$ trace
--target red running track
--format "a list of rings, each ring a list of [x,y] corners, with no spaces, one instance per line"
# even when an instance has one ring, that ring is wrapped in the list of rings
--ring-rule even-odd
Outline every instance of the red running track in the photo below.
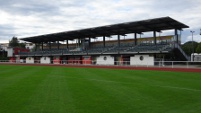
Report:
[[[22,64],[18,63],[20,64],[12,63],[0,63],[0,64],[9,65],[19,65],[34,66],[49,66],[64,67],[69,67],[84,68],[97,68],[112,69],[118,69],[133,70],[149,70],[164,71],[169,71],[184,72],[194,72],[199,73],[201,72],[201,68],[182,68],[184,67],[179,68],[173,67],[175,68],[169,67],[142,67],[126,66],[114,66],[98,65],[77,65],[61,64]]]

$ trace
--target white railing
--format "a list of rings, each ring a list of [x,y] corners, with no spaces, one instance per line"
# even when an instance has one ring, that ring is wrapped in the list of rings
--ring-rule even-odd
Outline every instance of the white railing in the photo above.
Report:
[[[153,66],[164,67],[179,68],[179,67],[184,68],[201,68],[201,61],[194,62],[190,61],[155,61],[155,65]]]
[[[180,51],[189,62],[190,60],[190,58],[183,50],[177,43],[175,43],[175,47],[179,49]]]
[[[17,64],[46,64],[69,65],[104,65],[111,66],[109,65],[122,66],[126,66],[145,67],[161,67],[178,68],[201,68],[201,60],[200,62],[186,61],[157,61],[153,62],[153,65],[150,65],[150,63],[144,63],[144,65],[138,64],[133,64],[131,65],[130,61],[118,61],[110,62],[100,61],[86,60],[82,61],[84,60],[54,60],[47,62],[40,63],[42,62],[39,60],[35,60],[29,63],[24,60],[0,60],[0,64],[6,63]]]

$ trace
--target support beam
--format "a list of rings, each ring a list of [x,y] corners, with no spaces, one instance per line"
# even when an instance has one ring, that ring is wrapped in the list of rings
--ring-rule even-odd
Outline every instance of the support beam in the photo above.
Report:
[[[81,47],[84,51],[86,47],[85,42],[85,38],[81,39]]]
[[[60,49],[59,41],[57,41],[57,49]]]
[[[89,38],[89,42],[87,43],[89,43],[89,47],[91,47],[91,38]]]
[[[105,47],[105,36],[103,36],[103,47]]]
[[[137,33],[134,33],[134,45],[137,45]]]
[[[51,42],[49,42],[49,48],[51,51]]]
[[[120,35],[118,35],[118,47],[120,47]]]
[[[175,36],[176,40],[175,40],[178,45],[179,42],[178,35],[178,31],[179,30],[175,29]]]
[[[78,47],[80,47],[80,37],[78,40]]]
[[[66,40],[66,47],[68,50],[68,40]]]
[[[37,51],[38,45],[36,42],[35,44],[36,48],[35,46],[35,51]]]
[[[153,31],[154,42],[155,46],[157,42],[156,41],[156,31]]]
[[[43,42],[41,43],[42,49],[43,52]]]
[[[76,43],[77,47],[78,49],[81,45],[81,39],[79,37],[77,40],[77,45]]]

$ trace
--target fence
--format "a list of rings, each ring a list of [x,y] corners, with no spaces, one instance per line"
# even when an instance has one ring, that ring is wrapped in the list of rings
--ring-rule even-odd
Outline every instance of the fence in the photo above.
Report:
[[[196,60],[196,62],[188,61],[154,61],[154,65],[148,65],[148,62],[147,65],[143,65],[137,64],[132,65],[131,66],[130,61],[114,61],[114,63],[107,63],[103,64],[103,63],[99,64],[96,62],[103,62],[105,61],[101,61],[85,60],[86,61],[78,60],[61,60],[57,61],[53,60],[45,63],[41,63],[41,61],[39,60],[35,60],[31,63],[26,63],[26,61],[22,60],[11,60],[13,61],[5,60],[0,60],[1,65],[2,64],[7,63],[16,64],[14,63],[19,64],[19,63],[22,64],[52,64],[69,65],[109,65],[124,66],[128,66],[143,67],[141,66],[146,67],[161,67],[178,68],[201,68],[201,61],[197,62]]]
[[[155,66],[162,67],[170,67],[175,68],[173,67],[179,68],[177,67],[188,68],[201,68],[201,60],[200,62],[186,61],[155,61]]]

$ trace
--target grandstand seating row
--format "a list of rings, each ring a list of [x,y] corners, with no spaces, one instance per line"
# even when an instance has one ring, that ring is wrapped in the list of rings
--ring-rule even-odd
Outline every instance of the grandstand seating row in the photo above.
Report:
[[[110,54],[123,53],[130,53],[147,52],[147,53],[150,52],[171,51],[172,49],[170,45],[168,44],[156,44],[158,45],[150,44],[145,44],[141,43],[141,44],[135,46],[128,44],[127,44],[120,46],[121,47],[114,45],[116,46],[101,47],[101,46],[89,48],[85,50],[77,50],[59,49],[55,49],[39,51],[28,52],[21,52],[20,55],[23,56],[39,56],[44,55],[42,56],[57,55],[77,55],[94,54],[102,54],[106,53]]]

